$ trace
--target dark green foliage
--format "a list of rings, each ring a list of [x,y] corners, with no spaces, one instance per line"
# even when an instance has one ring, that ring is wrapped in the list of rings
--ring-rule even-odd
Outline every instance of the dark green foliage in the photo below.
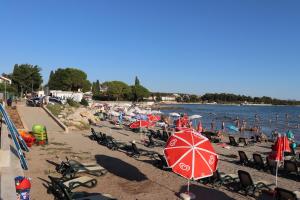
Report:
[[[135,86],[140,85],[140,82],[137,76],[135,78]]]
[[[35,91],[39,89],[43,81],[42,79],[41,72],[40,74],[41,69],[39,66],[35,65],[35,66],[28,64],[19,64],[21,65],[16,64],[15,63],[13,72],[11,75],[12,82],[14,86],[15,86],[18,93],[25,92],[31,92],[32,88]]]
[[[223,93],[220,94],[216,93],[208,93],[204,95],[200,98],[204,101],[222,103],[242,103],[246,101],[260,104],[261,103],[277,105],[300,105],[300,101],[284,100],[274,99],[270,97],[262,96],[264,97],[252,97],[243,95],[239,95]]]
[[[69,99],[68,97],[67,102],[71,107],[78,107],[81,105],[79,103],[70,98]]]
[[[83,98],[82,99],[80,103],[82,105],[87,107],[88,105],[89,107],[89,104],[87,100]]]
[[[135,86],[131,86],[132,100],[135,101],[143,101],[143,99],[149,97],[150,95],[150,94],[149,90],[141,85],[133,85]]]
[[[106,95],[109,96],[110,99],[114,99],[118,101],[119,100],[127,100],[130,96],[130,88],[126,83],[119,81],[109,81],[111,82],[107,82],[103,83],[104,86],[108,86],[107,87]]]
[[[51,75],[48,83],[49,89],[54,90],[73,91],[77,91],[81,88],[83,92],[89,91],[91,86],[91,83],[87,80],[87,76],[86,73],[78,69],[72,68],[67,68],[63,69],[59,68]]]
[[[100,95],[100,83],[98,79],[97,81],[92,83],[92,91],[93,95],[97,96]]]

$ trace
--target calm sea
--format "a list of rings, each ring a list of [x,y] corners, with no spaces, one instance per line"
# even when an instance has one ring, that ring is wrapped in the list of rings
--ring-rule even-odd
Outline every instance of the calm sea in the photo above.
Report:
[[[276,129],[282,134],[288,130],[292,130],[298,143],[300,142],[300,107],[292,106],[243,106],[221,105],[183,104],[179,105],[164,105],[164,109],[163,112],[167,114],[173,112],[182,113],[186,113],[190,115],[198,114],[202,116],[201,122],[205,128],[210,129],[213,119],[217,129],[221,128],[222,121],[225,121],[225,126],[230,125],[235,125],[235,119],[238,118],[241,122],[245,120],[247,127],[251,127],[255,125],[255,124],[259,125],[264,133],[270,136],[272,131]],[[251,136],[252,132],[245,132],[246,136]],[[197,120],[193,123],[196,124]]]

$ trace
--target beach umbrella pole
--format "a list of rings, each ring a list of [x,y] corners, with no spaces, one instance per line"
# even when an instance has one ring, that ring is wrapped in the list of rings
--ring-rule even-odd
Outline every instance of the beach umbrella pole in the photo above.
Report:
[[[190,194],[189,190],[190,188],[189,189],[190,184],[190,180],[188,178],[188,182],[187,193]]]
[[[276,164],[276,188],[278,184],[278,165],[279,161],[277,161]]]

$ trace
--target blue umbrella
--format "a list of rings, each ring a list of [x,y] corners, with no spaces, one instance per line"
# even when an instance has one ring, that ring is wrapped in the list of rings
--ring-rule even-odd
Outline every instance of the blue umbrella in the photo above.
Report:
[[[232,130],[236,132],[239,132],[239,130],[236,126],[232,125],[228,125],[227,128],[230,130]]]

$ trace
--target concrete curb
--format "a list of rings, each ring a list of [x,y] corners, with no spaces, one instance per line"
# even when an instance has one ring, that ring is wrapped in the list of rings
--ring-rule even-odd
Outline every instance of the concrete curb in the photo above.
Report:
[[[21,116],[19,110],[19,106],[21,105],[16,105],[16,109],[20,117],[21,122],[23,125],[24,130],[28,131],[32,129],[28,129],[28,128],[27,124],[26,124]]]
[[[44,106],[41,107],[46,111],[46,112],[59,126],[67,133],[69,132],[68,127],[64,124],[55,116]]]

